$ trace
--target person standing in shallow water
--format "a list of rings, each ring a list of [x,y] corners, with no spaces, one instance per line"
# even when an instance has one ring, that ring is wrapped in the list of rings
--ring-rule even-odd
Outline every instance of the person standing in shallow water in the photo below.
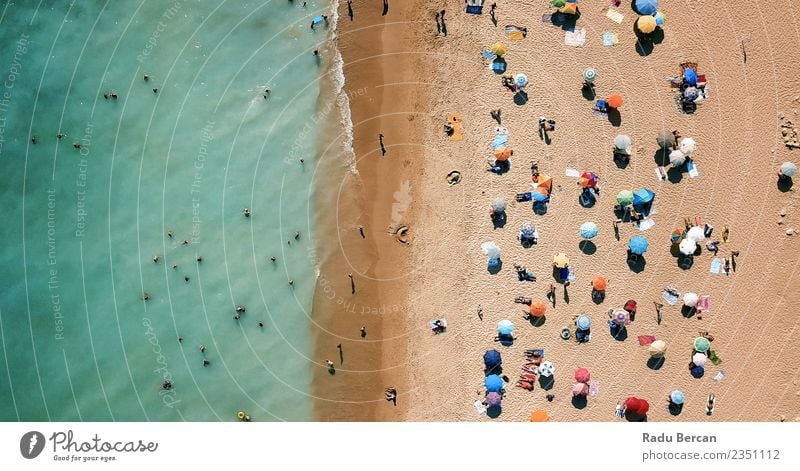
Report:
[[[382,154],[382,156],[385,156],[386,152],[386,150],[384,144],[384,136],[381,132],[379,135],[379,142]]]
[[[388,0],[383,0],[383,7],[382,16],[386,16],[388,14],[389,8]]]

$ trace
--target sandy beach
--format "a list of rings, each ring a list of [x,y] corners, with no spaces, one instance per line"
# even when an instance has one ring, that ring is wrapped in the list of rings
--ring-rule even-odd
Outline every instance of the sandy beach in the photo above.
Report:
[[[791,14],[777,20],[765,1],[706,4],[662,0],[664,40],[645,51],[636,47],[635,15],[627,1],[617,9],[625,16],[620,25],[605,17],[609,2],[583,1],[576,27],[587,32],[582,47],[565,46],[563,28],[542,21],[542,15],[555,11],[547,2],[497,1],[497,27],[490,20],[488,1],[482,15],[465,15],[463,1],[391,1],[385,17],[379,1],[355,0],[352,23],[342,1],[338,35],[352,114],[357,175],[346,172],[329,218],[336,218],[338,233],[321,248],[322,267],[314,303],[317,373],[314,380],[315,414],[319,420],[463,421],[486,420],[472,405],[484,396],[482,354],[495,347],[503,355],[503,374],[510,378],[498,420],[527,421],[533,409],[545,409],[554,421],[612,421],[616,403],[632,395],[650,400],[650,421],[772,421],[800,419],[796,306],[800,298],[800,235],[787,235],[787,229],[800,227],[796,191],[779,191],[775,174],[782,161],[799,161],[800,150],[784,146],[781,124],[800,121],[800,80],[793,71],[800,58],[796,45],[800,24]],[[709,273],[712,256],[704,247],[689,270],[681,269],[670,251],[670,233],[695,215],[715,228],[714,240],[727,224],[731,242],[720,245],[719,258],[738,250],[735,270],[729,276]],[[663,182],[655,177],[656,134],[674,130],[697,141],[697,179],[684,174]],[[612,209],[619,191],[647,187],[656,193],[652,219],[656,225],[645,232],[621,223],[619,241],[614,238]],[[549,305],[544,322],[535,326],[523,319],[523,305],[513,303],[517,295],[546,301],[554,255],[562,251],[571,258],[577,277],[566,289],[558,283],[555,307]],[[708,78],[710,96],[691,115],[680,113],[668,80],[689,60]],[[513,386],[527,349],[541,349],[556,368],[552,389],[528,391]],[[518,104],[480,54],[498,40],[508,44],[507,71],[528,75],[527,102]],[[654,303],[666,286],[710,296],[712,308],[702,316],[683,317],[678,306],[664,305],[662,323],[657,323]],[[597,99],[619,92],[625,99],[619,124],[592,114],[593,102],[581,96],[582,70],[597,68]],[[546,216],[534,215],[529,203],[515,203],[514,195],[531,189],[530,163],[535,162],[555,183]],[[500,175],[486,171],[496,125],[489,112],[499,107],[513,153],[510,172]],[[722,363],[708,366],[704,378],[694,379],[688,371],[693,339],[702,331],[709,332]],[[620,307],[631,298],[640,306],[625,340],[613,339],[606,326],[608,309]],[[580,207],[578,179],[564,176],[567,168],[598,173],[602,190],[593,208]],[[573,371],[586,366],[599,389],[582,408],[572,404]],[[644,270],[636,274],[625,264],[628,239],[641,233],[650,243]],[[581,345],[558,336],[579,312],[591,316],[592,341]],[[667,341],[665,361],[658,370],[647,367],[648,351],[636,341],[643,334]],[[612,160],[611,144],[617,134],[628,134],[633,140],[630,166],[621,170]],[[600,226],[594,254],[581,253],[578,227],[587,220]],[[503,250],[501,271],[490,274],[480,244],[492,240]],[[490,202],[499,195],[509,203],[506,226],[495,230],[489,217]],[[449,113],[463,114],[464,140],[453,142],[441,131]],[[517,340],[508,348],[493,341],[498,320],[512,319]],[[539,231],[539,244],[525,249],[516,238],[520,226],[531,221]],[[685,392],[686,404],[680,416],[669,415],[665,400],[673,388]],[[590,283],[595,274],[608,279],[607,298],[599,305],[592,303]],[[549,145],[538,137],[538,116],[556,120]],[[509,41],[503,31],[505,24],[527,27],[526,39]],[[536,282],[519,282],[512,266],[519,262],[537,275]],[[433,336],[427,322],[441,317],[448,321],[448,332]],[[435,12],[446,8],[447,37],[436,32]],[[396,407],[383,400],[383,388],[392,384],[400,391]],[[709,392],[718,397],[714,416],[708,418],[704,409]],[[601,36],[607,31],[618,33],[619,43],[605,48]],[[459,170],[463,181],[448,186],[446,175]],[[409,227],[405,244],[394,234],[401,225]],[[324,359],[335,361],[336,374],[328,374]],[[382,155],[378,135],[383,133],[386,155]],[[348,274],[352,273],[357,290],[353,295]],[[722,370],[726,376],[719,382],[711,379]]]

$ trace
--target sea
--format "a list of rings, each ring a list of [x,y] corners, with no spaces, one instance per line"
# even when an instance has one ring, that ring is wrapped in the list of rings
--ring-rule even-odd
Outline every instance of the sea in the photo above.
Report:
[[[337,19],[333,0],[286,1],[154,0],[7,1],[0,9],[0,207],[0,421],[236,421],[243,414],[256,421],[312,421],[311,377],[322,360],[312,358],[311,307],[319,261],[315,257],[315,196],[326,188],[314,174],[320,149],[331,145],[324,133],[342,135],[340,110],[331,104],[341,99],[341,59],[332,42]]]

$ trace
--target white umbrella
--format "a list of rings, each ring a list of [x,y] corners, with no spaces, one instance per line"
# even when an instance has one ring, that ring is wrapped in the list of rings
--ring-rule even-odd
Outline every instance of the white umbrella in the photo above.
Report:
[[[630,137],[626,135],[620,135],[615,136],[614,142],[614,146],[619,150],[626,150],[630,148],[632,143]]]
[[[548,361],[544,361],[539,367],[538,370],[540,374],[544,377],[549,377],[553,375],[555,369],[553,363]]]
[[[685,163],[686,157],[684,153],[679,150],[673,150],[669,155],[670,163],[675,167],[679,167]]]
[[[513,323],[509,320],[501,320],[498,324],[498,332],[503,335],[511,335],[514,329],[514,327]]]
[[[791,177],[795,175],[797,168],[797,167],[794,163],[790,162],[787,161],[782,164],[780,168],[782,174],[788,177]]]
[[[686,137],[681,140],[679,147],[684,154],[689,155],[693,153],[696,149],[697,144],[694,139],[690,137]]]
[[[699,226],[692,226],[687,233],[686,238],[690,239],[696,243],[702,242],[705,238],[705,234],[703,228]]]
[[[696,306],[699,299],[699,298],[698,294],[692,292],[688,292],[683,295],[683,304],[689,307],[694,307]]]
[[[506,203],[504,199],[500,197],[496,198],[495,198],[492,204],[492,209],[496,212],[500,213],[505,211],[506,207]]]
[[[697,248],[697,244],[692,240],[687,238],[682,241],[679,245],[679,250],[681,254],[688,255],[693,255]]]
[[[528,79],[526,75],[521,73],[516,75],[514,79],[515,81],[515,85],[520,88],[523,88],[528,85]]]
[[[704,366],[704,365],[707,360],[707,356],[704,354],[699,352],[694,354],[692,358],[692,362],[697,366]]]
[[[494,241],[488,241],[481,244],[481,249],[486,256],[490,259],[499,259],[501,255],[501,251]]]

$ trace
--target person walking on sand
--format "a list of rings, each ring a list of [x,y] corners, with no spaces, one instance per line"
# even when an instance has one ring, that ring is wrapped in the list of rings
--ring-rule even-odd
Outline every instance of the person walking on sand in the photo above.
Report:
[[[654,301],[654,303],[656,310],[657,324],[661,325],[660,324],[662,319],[662,315],[661,310],[663,308],[663,304]]]
[[[386,400],[393,403],[396,407],[397,391],[395,388],[390,386],[390,387],[385,388]]]
[[[384,143],[384,135],[381,133],[379,133],[379,142],[381,150],[382,156],[385,156],[386,152],[385,146]]]
[[[325,360],[325,361],[329,371],[332,372],[336,371],[335,370],[335,366],[333,362],[328,359]]]
[[[389,8],[388,0],[383,0],[383,5],[382,16],[386,16],[388,14]]]
[[[348,15],[351,22],[354,20],[354,14],[352,6],[352,0],[348,0],[347,3],[348,11]]]
[[[445,21],[445,15],[446,11],[444,9],[440,11],[441,25],[441,31],[442,33],[446,38],[447,34],[447,29]]]
[[[367,334],[365,326],[362,326],[360,329],[360,336],[363,338],[365,338]]]
[[[440,13],[438,12],[436,12],[435,17],[437,29],[437,35],[442,33],[441,32],[440,15]]]
[[[349,273],[348,276],[350,280],[351,286],[351,294],[353,294],[353,296],[356,292],[356,289],[352,273]]]

